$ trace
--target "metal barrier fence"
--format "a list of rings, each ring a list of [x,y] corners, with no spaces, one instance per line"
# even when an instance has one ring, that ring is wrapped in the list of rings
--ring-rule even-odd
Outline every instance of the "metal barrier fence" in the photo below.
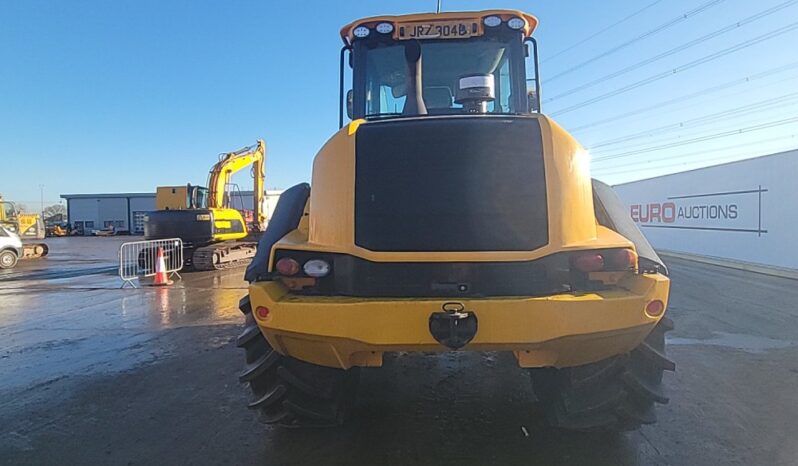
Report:
[[[165,267],[165,272],[171,276],[175,275],[180,276],[177,272],[181,270],[184,264],[183,255],[183,241],[179,238],[164,239],[129,242],[122,244],[119,251],[119,276],[123,282],[122,288],[128,285],[136,287],[134,280],[155,275],[159,249],[162,250]]]

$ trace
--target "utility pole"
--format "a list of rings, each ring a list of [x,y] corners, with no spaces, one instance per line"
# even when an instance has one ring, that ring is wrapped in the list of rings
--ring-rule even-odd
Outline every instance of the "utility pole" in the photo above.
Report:
[[[437,9],[436,13],[439,14],[441,11],[441,6],[442,0],[437,0]]]
[[[43,184],[39,184],[40,192],[40,214],[43,222],[44,218],[44,211],[43,213],[44,207],[44,199],[43,192],[44,186]]]

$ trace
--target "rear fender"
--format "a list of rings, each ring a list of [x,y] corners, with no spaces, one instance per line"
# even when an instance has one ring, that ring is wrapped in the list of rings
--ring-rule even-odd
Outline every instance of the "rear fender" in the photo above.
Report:
[[[281,194],[273,215],[269,222],[266,230],[258,243],[257,251],[255,256],[247,268],[244,279],[251,283],[261,280],[268,274],[268,265],[272,248],[276,242],[298,227],[302,218],[306,204],[310,194],[310,185],[306,183],[301,183],[290,188]]]
[[[629,214],[627,207],[611,187],[603,182],[593,179],[592,183],[593,189],[594,207],[598,223],[619,233],[634,244],[638,255],[641,260],[641,267],[644,269],[648,268],[667,276],[669,271]]]

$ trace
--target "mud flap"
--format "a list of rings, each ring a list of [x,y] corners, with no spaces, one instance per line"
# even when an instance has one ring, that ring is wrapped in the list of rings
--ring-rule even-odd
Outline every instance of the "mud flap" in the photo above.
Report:
[[[464,306],[459,303],[445,303],[443,306],[443,311],[432,313],[429,318],[429,328],[430,332],[436,341],[449,348],[455,350],[464,346],[470,342],[477,333],[478,325],[477,317],[473,312],[465,311]]]

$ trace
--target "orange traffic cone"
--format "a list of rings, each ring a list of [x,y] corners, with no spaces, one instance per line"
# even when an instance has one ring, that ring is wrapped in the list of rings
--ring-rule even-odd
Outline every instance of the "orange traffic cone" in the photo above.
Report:
[[[173,283],[168,277],[166,271],[166,267],[162,247],[158,247],[157,251],[156,266],[156,272],[151,286],[163,286],[172,285]]]

